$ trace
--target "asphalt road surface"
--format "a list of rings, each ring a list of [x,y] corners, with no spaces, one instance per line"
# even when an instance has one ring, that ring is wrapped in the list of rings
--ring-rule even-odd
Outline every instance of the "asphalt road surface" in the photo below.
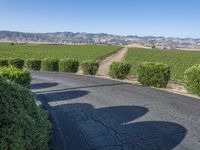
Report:
[[[147,87],[110,80],[87,76],[81,76],[72,74],[60,73],[32,72],[32,81],[31,90],[35,93],[46,110],[50,113],[50,117],[53,123],[54,127],[52,142],[52,149],[55,150],[144,150],[169,150],[173,149],[180,150],[200,150],[200,100],[188,97],[162,91]]]

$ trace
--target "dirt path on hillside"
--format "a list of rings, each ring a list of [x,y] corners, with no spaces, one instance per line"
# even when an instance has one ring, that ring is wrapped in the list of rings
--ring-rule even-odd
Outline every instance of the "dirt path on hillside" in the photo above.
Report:
[[[100,65],[98,70],[97,75],[104,76],[106,76],[108,73],[110,65],[114,62],[118,62],[122,61],[126,54],[128,50],[128,49],[129,48],[125,47],[121,49],[115,53],[107,57],[103,60],[100,62]]]

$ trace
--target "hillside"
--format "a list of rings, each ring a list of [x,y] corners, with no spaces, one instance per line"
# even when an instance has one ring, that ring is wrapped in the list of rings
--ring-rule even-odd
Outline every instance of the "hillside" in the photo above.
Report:
[[[97,34],[89,33],[80,33],[66,32],[44,33],[26,33],[20,32],[4,31],[0,31],[0,42],[4,42],[25,43],[31,43],[62,44],[107,44],[112,45],[116,44],[119,45],[138,44],[146,47],[164,49],[200,49],[200,39],[184,38],[172,38],[158,37],[148,36],[144,37],[132,36],[125,36],[113,35],[101,33]]]

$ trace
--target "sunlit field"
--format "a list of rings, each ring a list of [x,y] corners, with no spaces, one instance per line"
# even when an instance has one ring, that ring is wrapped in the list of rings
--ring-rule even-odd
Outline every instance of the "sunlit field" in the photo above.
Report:
[[[125,61],[133,65],[132,69],[131,74],[136,74],[136,69],[138,65],[142,62],[146,61],[155,62],[159,62],[164,63],[169,65],[171,69],[171,80],[182,82],[183,82],[183,75],[185,70],[195,64],[200,64],[200,52],[191,51],[187,51],[165,50],[157,50],[151,49],[153,50],[148,49],[134,48],[130,48],[126,56]]]
[[[121,47],[115,46],[111,46],[91,45],[50,45],[24,44],[13,44],[15,45],[9,44],[0,44],[0,58],[14,58],[19,57],[24,59],[35,58],[39,59],[46,58],[59,58],[57,59],[66,58],[74,58],[80,60],[78,61],[89,60],[98,60],[118,50]]]

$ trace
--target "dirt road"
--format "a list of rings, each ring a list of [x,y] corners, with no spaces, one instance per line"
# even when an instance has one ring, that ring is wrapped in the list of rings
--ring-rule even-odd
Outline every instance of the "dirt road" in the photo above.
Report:
[[[126,54],[128,50],[128,49],[129,48],[125,47],[121,49],[115,53],[109,56],[100,62],[100,66],[98,71],[97,74],[98,75],[102,76],[106,76],[108,73],[110,65],[114,62],[117,62],[122,61]]]

